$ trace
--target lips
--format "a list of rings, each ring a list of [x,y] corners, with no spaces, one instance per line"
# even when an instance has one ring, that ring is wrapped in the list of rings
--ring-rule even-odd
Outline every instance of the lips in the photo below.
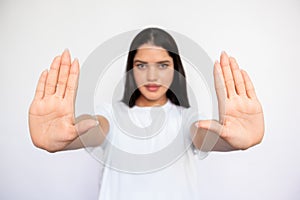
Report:
[[[144,86],[146,87],[146,89],[151,92],[155,92],[162,86],[155,84],[148,84]]]

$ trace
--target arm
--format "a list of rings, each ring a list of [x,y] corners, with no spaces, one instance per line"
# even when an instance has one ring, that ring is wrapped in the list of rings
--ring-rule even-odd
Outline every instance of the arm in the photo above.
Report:
[[[249,148],[261,142],[264,134],[264,119],[261,105],[257,97],[252,83],[247,73],[240,69],[235,59],[227,56],[225,52],[221,53],[220,64],[217,60],[214,66],[214,81],[218,100],[219,116],[219,121],[213,120],[202,120],[195,123],[196,125],[191,126],[191,132],[194,145],[204,151],[221,151],[244,150]]]
[[[69,149],[75,149],[83,147],[80,141],[79,136],[87,139],[85,145],[92,145],[101,144],[109,128],[108,122],[102,117],[98,117],[98,121],[91,117],[84,117],[76,122],[75,117],[75,111],[74,107],[76,96],[79,74],[79,64],[76,58],[71,64],[71,59],[69,51],[65,50],[62,55],[55,58],[52,63],[49,71],[44,71],[41,75],[37,87],[35,95],[29,110],[29,128],[32,141],[35,146],[50,152],[54,152]],[[98,134],[97,139],[93,140],[96,135],[89,131],[88,130],[98,125],[100,121],[101,126],[97,126],[101,133],[102,134]]]

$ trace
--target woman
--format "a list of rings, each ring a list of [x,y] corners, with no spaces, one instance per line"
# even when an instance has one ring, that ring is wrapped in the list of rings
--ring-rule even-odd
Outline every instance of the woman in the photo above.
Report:
[[[122,163],[118,167],[129,166],[126,161],[112,153],[115,145],[128,152],[135,153],[151,153],[165,146],[170,138],[174,137],[174,133],[182,133],[182,140],[193,138],[191,148],[171,164],[158,171],[142,174],[133,174],[110,168],[105,166],[99,199],[200,199],[197,188],[199,187],[195,156],[190,152],[192,148],[203,150],[227,151],[234,150],[244,150],[261,142],[264,132],[264,124],[262,108],[256,96],[251,80],[245,71],[239,69],[238,65],[234,58],[228,56],[224,51],[221,55],[220,62],[216,61],[214,65],[214,76],[219,108],[219,121],[213,120],[198,120],[183,124],[184,130],[177,122],[184,118],[181,113],[190,107],[187,96],[185,75],[176,43],[168,33],[158,28],[149,28],[140,32],[132,41],[127,61],[125,89],[123,100],[117,105],[118,113],[129,112],[139,129],[128,129],[134,137],[127,136],[116,126],[111,114],[112,108],[97,109],[97,120],[90,118],[84,118],[75,124],[74,105],[79,74],[79,64],[76,58],[71,64],[70,53],[66,49],[61,56],[56,57],[50,67],[50,71],[44,71],[40,77],[35,96],[29,111],[29,123],[32,140],[35,145],[50,152],[81,148],[85,146],[101,146],[106,154],[106,162],[112,166],[116,163]],[[146,128],[153,122],[148,109],[153,107],[163,109],[166,114],[166,126],[159,131],[159,136],[146,140],[137,140],[135,137],[144,137],[152,134],[157,127]],[[153,164],[152,162],[137,160],[132,160],[134,167],[138,166],[148,172],[144,167]],[[216,133],[219,137],[216,143],[204,142],[205,138],[215,137]],[[101,134],[87,131],[99,124]],[[178,143],[177,148],[182,152],[186,145]],[[156,122],[161,121],[158,114]],[[162,167],[154,165],[155,169]],[[143,130],[147,130],[144,135]]]

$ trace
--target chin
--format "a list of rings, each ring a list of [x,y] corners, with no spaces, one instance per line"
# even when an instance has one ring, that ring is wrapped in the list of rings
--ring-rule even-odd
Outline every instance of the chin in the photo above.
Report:
[[[150,95],[152,96],[149,95],[145,96],[143,95],[146,100],[148,101],[152,101],[152,102],[161,100],[163,98],[160,96],[156,96]]]

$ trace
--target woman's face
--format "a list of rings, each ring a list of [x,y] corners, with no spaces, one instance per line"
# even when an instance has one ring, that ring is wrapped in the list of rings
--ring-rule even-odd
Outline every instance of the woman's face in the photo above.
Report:
[[[166,93],[171,84],[173,80],[174,74],[174,65],[172,57],[170,57],[167,51],[161,47],[156,46],[149,44],[145,44],[139,47],[133,61],[133,72],[135,81],[138,88],[141,93],[140,97],[136,101],[136,105],[141,106],[152,106],[163,105],[167,100]]]

